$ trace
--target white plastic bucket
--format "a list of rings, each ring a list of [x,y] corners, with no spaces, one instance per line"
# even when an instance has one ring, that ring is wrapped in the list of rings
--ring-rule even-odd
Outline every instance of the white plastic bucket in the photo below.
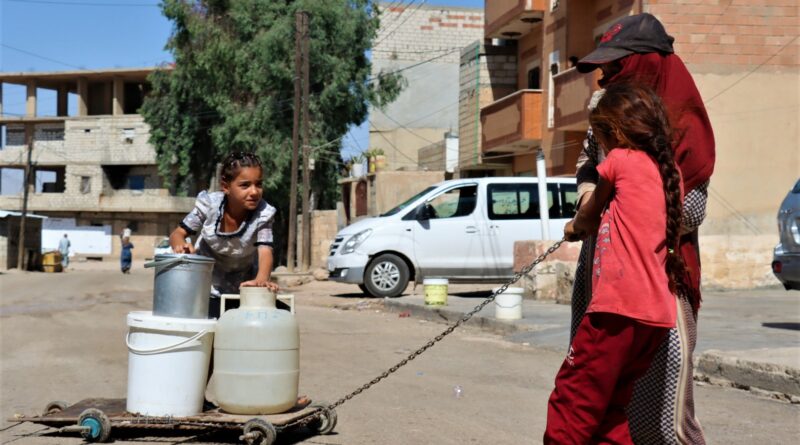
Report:
[[[447,304],[448,289],[449,279],[437,278],[423,278],[424,298],[424,304],[434,306],[442,306]]]
[[[495,305],[495,318],[500,319],[506,319],[510,320],[522,318],[522,302],[524,289],[517,287],[510,287],[504,292],[496,296],[494,301]],[[494,289],[495,293],[500,289]]]
[[[128,377],[127,412],[151,416],[187,416],[202,412],[203,403],[216,320],[179,318],[155,316],[148,312],[130,312],[126,318],[129,329],[126,340],[128,348]]]

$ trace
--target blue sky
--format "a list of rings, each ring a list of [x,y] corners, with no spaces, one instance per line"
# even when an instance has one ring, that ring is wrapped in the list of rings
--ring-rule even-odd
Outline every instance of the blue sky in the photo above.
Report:
[[[12,72],[23,71],[43,71],[152,66],[171,60],[171,55],[163,49],[171,30],[171,25],[161,14],[157,0],[0,0],[0,71]],[[22,87],[3,86],[3,113],[24,114],[24,91]],[[348,155],[368,147],[368,126],[363,125],[353,128],[343,142],[343,150]],[[437,0],[424,3],[430,5],[474,7],[483,7],[483,0]],[[55,110],[44,107],[39,110],[41,115],[55,114]],[[419,4],[418,0],[404,0],[403,4]],[[48,100],[46,96],[41,100],[54,105],[55,99]]]

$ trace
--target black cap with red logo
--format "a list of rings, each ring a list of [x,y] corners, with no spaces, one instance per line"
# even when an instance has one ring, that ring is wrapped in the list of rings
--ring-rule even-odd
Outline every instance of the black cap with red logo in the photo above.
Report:
[[[643,13],[622,18],[610,27],[601,38],[597,48],[591,53],[578,61],[577,66],[578,71],[586,73],[594,70],[602,64],[613,61],[634,53],[644,53],[659,52],[665,54],[674,53],[673,44],[674,38],[668,35],[662,23],[652,15],[647,13]]]

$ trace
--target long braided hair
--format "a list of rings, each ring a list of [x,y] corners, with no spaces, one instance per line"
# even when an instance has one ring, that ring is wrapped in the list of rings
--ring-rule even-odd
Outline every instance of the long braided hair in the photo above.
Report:
[[[686,270],[678,248],[682,216],[681,177],[674,160],[672,137],[672,132],[667,112],[659,96],[647,86],[629,83],[616,83],[607,87],[605,93],[590,115],[590,122],[594,133],[600,136],[599,140],[617,140],[618,146],[643,151],[649,155],[657,162],[662,180],[665,197],[667,218],[665,239],[667,252],[666,267],[670,290],[674,292],[683,291]]]

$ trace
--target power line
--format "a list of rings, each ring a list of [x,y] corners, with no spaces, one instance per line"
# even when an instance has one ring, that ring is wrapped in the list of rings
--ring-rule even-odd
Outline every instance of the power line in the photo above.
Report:
[[[409,70],[416,67],[442,58],[456,51],[461,50],[458,48],[447,52],[425,60],[416,63],[399,69],[383,73],[380,73],[376,76],[368,78],[365,82],[371,82],[379,79],[383,77]]]
[[[6,43],[0,43],[0,46],[9,49],[34,57],[62,65],[81,70],[85,69],[84,68],[64,62],[44,56],[25,50],[5,44]]]
[[[723,94],[751,75],[779,54],[786,48],[800,37],[800,35],[797,35],[789,41],[768,58],[741,77],[725,88],[704,102],[707,104]]]
[[[404,13],[418,0],[410,0],[405,6],[401,6],[404,0],[401,0],[398,5],[388,7],[383,10],[402,9],[402,10],[394,16],[394,20],[392,24],[387,24],[387,26],[379,28],[376,38],[376,42],[373,46],[375,46],[386,38],[386,33],[388,33],[393,26],[400,22]],[[380,35],[382,31],[383,35]]]
[[[16,3],[39,4],[67,6],[90,6],[113,7],[155,7],[157,8],[161,5],[152,3],[134,3],[112,2],[90,2],[86,1],[74,2],[50,0],[5,0],[3,1]]]
[[[428,0],[422,0],[413,11],[408,14],[403,21],[398,24],[393,30],[379,39],[373,46],[375,47],[398,31],[415,13],[419,11],[419,10]],[[413,4],[413,0],[408,6],[407,9]]]

